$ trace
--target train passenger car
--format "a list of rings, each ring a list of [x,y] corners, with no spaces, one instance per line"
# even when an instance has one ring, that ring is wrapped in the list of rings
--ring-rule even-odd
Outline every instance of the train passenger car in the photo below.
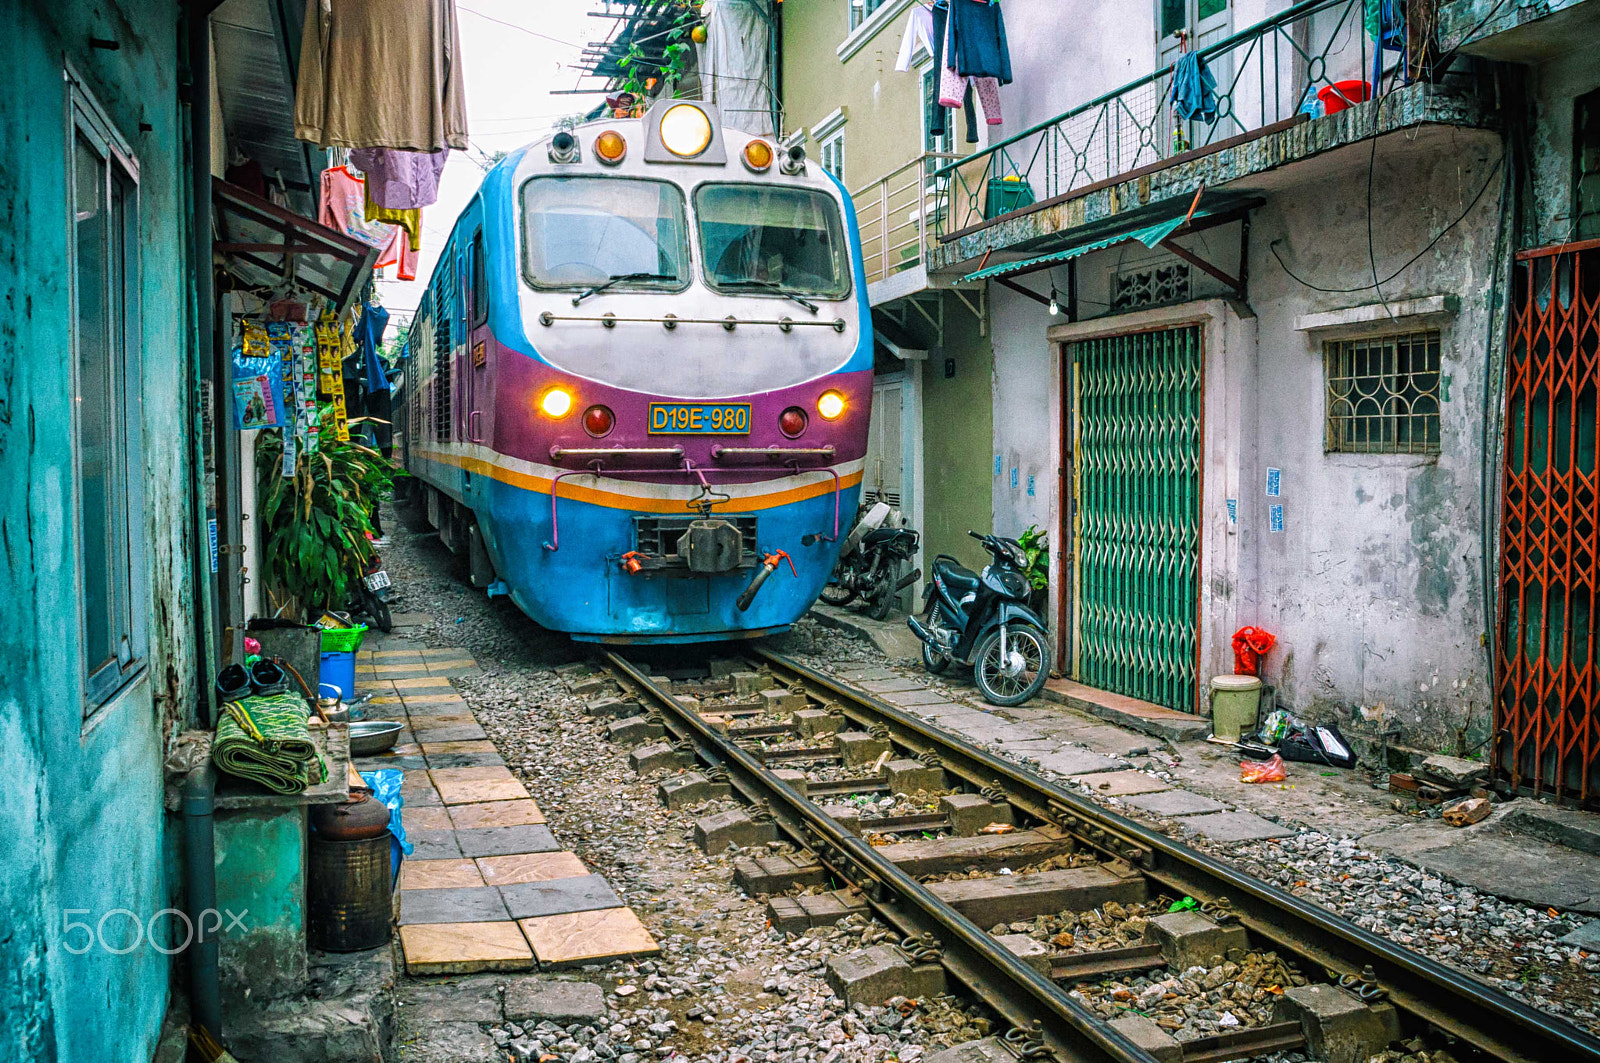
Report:
[[[700,641],[757,636],[783,630],[809,608],[834,567],[840,538],[856,512],[870,414],[873,339],[856,220],[844,188],[804,154],[723,126],[714,106],[663,100],[641,118],[596,121],[514,151],[491,170],[454,230],[409,334],[400,424],[406,468],[424,484],[429,517],[451,549],[468,553],[473,583],[504,594],[544,627],[596,641]]]

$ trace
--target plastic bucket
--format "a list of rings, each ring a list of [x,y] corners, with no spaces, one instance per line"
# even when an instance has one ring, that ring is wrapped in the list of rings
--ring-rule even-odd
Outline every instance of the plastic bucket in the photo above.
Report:
[[[1211,680],[1210,696],[1213,732],[1217,738],[1234,741],[1254,730],[1257,725],[1262,683],[1259,677],[1238,675],[1218,675]]]
[[[339,698],[349,701],[354,696],[355,658],[354,652],[323,652],[320,656],[320,687],[336,687],[340,690]]]
[[[1320,89],[1317,94],[1324,107],[1324,113],[1330,115],[1341,111],[1354,104],[1365,102],[1370,99],[1370,86],[1363,80],[1342,80]]]

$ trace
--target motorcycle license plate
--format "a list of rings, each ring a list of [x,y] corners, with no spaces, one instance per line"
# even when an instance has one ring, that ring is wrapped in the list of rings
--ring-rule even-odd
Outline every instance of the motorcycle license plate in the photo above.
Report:
[[[386,570],[380,570],[364,577],[364,582],[368,590],[375,592],[381,590],[389,588],[392,584]]]
[[[652,403],[649,408],[648,432],[652,434],[750,434],[751,408],[749,404],[735,403]]]

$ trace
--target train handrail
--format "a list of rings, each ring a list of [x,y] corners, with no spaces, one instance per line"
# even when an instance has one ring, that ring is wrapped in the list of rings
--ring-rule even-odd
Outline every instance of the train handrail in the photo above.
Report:
[[[609,313],[602,315],[558,315],[546,310],[538,316],[539,322],[547,328],[560,321],[601,323],[605,328],[612,328],[619,323],[644,323],[661,324],[670,331],[681,324],[696,324],[719,325],[729,332],[741,325],[772,325],[787,333],[797,326],[809,326],[830,327],[840,334],[846,331],[847,323],[842,317],[829,320],[798,320],[787,316],[775,319],[740,319],[732,315],[722,318],[686,318],[669,315],[658,317],[624,317]]]
[[[622,457],[661,458],[681,459],[684,453],[682,447],[646,448],[628,448],[624,447],[604,448],[565,448],[558,445],[552,445],[549,451],[551,458],[558,461],[568,457],[587,459]]]
[[[820,447],[791,447],[779,445],[764,447],[733,447],[716,444],[711,449],[711,454],[714,459],[725,457],[770,457],[774,458],[797,457],[813,457],[832,458],[835,454],[835,449],[832,445]]]

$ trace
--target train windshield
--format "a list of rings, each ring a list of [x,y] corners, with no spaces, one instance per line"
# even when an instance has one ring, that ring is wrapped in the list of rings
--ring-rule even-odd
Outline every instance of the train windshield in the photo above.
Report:
[[[677,186],[660,181],[607,177],[534,177],[523,186],[524,269],[530,283],[541,288],[578,288],[613,283],[615,288],[682,290],[689,282],[689,247],[684,194]]]
[[[695,202],[707,282],[715,290],[728,292],[771,291],[834,298],[847,296],[851,285],[842,222],[836,200],[819,191],[801,188],[740,184],[713,184],[700,187]]]

